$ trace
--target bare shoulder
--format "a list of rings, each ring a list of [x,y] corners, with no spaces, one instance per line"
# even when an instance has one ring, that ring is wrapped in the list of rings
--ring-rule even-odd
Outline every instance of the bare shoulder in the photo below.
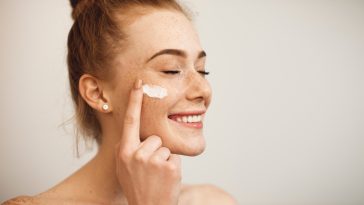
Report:
[[[39,202],[36,198],[29,196],[17,196],[17,197],[10,199],[2,203],[1,205],[28,205],[39,204]]]
[[[77,199],[71,199],[58,196],[51,196],[51,197],[47,195],[45,197],[43,193],[43,195],[29,196],[19,196],[8,200],[2,203],[1,205],[45,205],[54,204],[71,205],[75,204],[82,205],[93,205],[100,204],[90,201],[83,200]]]
[[[48,198],[42,197],[38,195],[34,196],[30,196],[22,195],[8,200],[2,203],[1,205],[38,205],[55,204],[59,204],[60,202],[59,200]]]
[[[180,204],[179,205],[191,204],[189,205],[197,204],[201,205],[205,204],[212,205],[237,205],[237,202],[232,196],[222,189],[216,186],[209,184],[202,184],[200,185],[184,185],[180,202]]]

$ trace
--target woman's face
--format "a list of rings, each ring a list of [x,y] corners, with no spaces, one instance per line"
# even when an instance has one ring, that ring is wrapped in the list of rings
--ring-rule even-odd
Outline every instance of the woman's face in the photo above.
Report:
[[[130,89],[136,79],[141,79],[144,84],[158,85],[167,89],[168,95],[162,99],[151,98],[144,94],[142,108],[140,129],[141,141],[152,135],[160,136],[164,146],[169,148],[172,153],[193,156],[203,152],[205,145],[201,123],[186,123],[177,121],[183,120],[183,115],[188,120],[188,116],[201,115],[202,121],[211,99],[211,87],[201,72],[205,71],[205,55],[199,41],[198,36],[192,24],[182,13],[168,10],[154,10],[149,13],[138,18],[130,24],[124,26],[124,30],[127,36],[125,48],[117,58],[118,64],[113,82],[111,100],[115,122],[119,125],[123,124],[123,119],[128,101]],[[173,73],[165,71],[179,71]]]

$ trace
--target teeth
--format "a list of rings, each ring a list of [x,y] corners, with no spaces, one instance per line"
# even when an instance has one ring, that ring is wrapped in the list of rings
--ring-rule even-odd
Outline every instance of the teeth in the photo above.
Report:
[[[188,119],[186,116],[183,116],[182,119],[183,122],[187,123]]]
[[[177,122],[190,123],[197,122],[201,122],[202,120],[202,116],[200,115],[193,115],[189,116],[177,117],[176,120]]]

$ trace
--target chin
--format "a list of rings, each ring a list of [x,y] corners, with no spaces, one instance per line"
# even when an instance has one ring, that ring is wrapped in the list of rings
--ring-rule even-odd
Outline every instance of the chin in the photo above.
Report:
[[[180,153],[176,153],[178,154],[186,156],[188,156],[192,157],[197,156],[203,153],[205,149],[205,147],[199,149],[195,149],[185,150],[184,151]]]
[[[180,155],[189,156],[197,156],[204,152],[206,144],[202,128],[194,128],[183,126],[179,123],[173,121],[169,119],[166,124],[162,123],[155,123],[159,121],[157,121],[153,118],[147,118],[142,118],[140,134],[142,139],[144,139],[152,135],[156,135],[162,138],[163,146],[164,146],[170,149],[171,153]],[[162,120],[158,122],[164,122]]]
[[[171,146],[170,149],[172,153],[187,156],[191,156],[191,157],[200,155],[201,154],[204,152],[206,146],[205,143],[204,139],[203,138],[196,142],[184,142],[184,143],[177,146]]]

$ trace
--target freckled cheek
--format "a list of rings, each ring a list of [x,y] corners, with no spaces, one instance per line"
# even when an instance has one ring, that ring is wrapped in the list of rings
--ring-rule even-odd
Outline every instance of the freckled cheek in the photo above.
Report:
[[[140,134],[143,140],[146,138],[151,135],[156,135],[161,136],[164,134],[166,125],[165,123],[167,120],[167,114],[169,106],[168,102],[166,102],[165,98],[161,100],[159,99],[155,99],[151,98],[144,94],[141,115],[141,127]]]
[[[153,118],[153,117],[161,115],[161,113],[165,110],[167,106],[163,100],[151,98],[144,94],[143,100],[142,111],[142,115],[147,118],[148,117]]]
[[[170,111],[177,102],[180,97],[178,91],[177,93],[174,87],[173,89],[164,87],[165,88],[167,89],[167,96],[161,99],[153,98],[150,97],[145,94],[143,96],[142,114],[147,118],[153,119],[153,117],[163,116],[167,116],[169,111]],[[163,85],[159,85],[161,86],[163,87]]]
[[[165,88],[167,91],[167,96],[161,99],[152,98],[144,94],[143,100],[143,104],[142,113],[143,122],[150,124],[161,123],[157,121],[163,118],[167,119],[168,114],[173,108],[180,99],[183,87],[183,82],[179,79],[172,79],[167,76],[165,77],[157,75],[152,71],[146,71],[139,75],[139,78],[143,80],[143,84],[156,85]],[[146,123],[145,126],[149,126]]]

